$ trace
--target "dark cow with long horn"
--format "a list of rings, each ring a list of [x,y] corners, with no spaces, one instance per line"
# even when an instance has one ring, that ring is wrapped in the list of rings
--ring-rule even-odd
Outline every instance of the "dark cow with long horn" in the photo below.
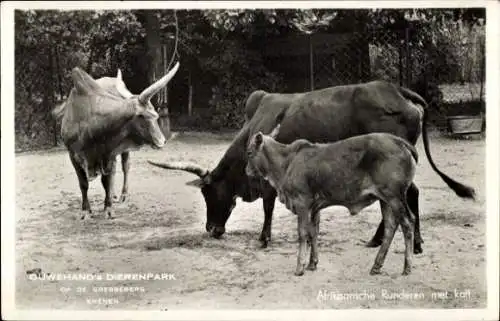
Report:
[[[372,81],[367,83],[331,87],[310,92],[290,94],[270,93],[260,90],[253,92],[247,100],[245,108],[246,122],[229,147],[216,167],[211,172],[194,164],[185,165],[154,162],[149,163],[164,168],[186,170],[199,176],[196,180],[187,184],[199,186],[207,206],[207,215],[206,230],[214,237],[219,238],[225,231],[225,225],[235,205],[236,198],[240,197],[247,202],[252,202],[262,196],[265,216],[263,228],[260,237],[264,248],[271,239],[271,225],[276,196],[276,191],[266,182],[249,178],[245,173],[247,158],[245,149],[251,136],[258,132],[269,133],[274,127],[277,116],[282,115],[280,132],[276,139],[279,143],[288,144],[302,137],[313,143],[329,143],[355,136],[375,132],[386,132],[402,138],[415,145],[422,132],[425,152],[432,168],[459,197],[475,199],[475,190],[454,180],[439,170],[432,160],[427,133],[427,104],[423,98],[411,90],[383,81]],[[423,241],[420,234],[419,217],[419,190],[413,182],[406,193],[411,211],[415,214],[415,224],[414,253],[421,253]],[[383,242],[384,226],[383,220],[372,239],[366,245],[370,247],[377,247]]]
[[[159,116],[149,100],[156,94],[174,77],[179,67],[178,62],[172,70],[138,95],[133,95],[127,90],[122,81],[115,81],[108,79],[102,80],[101,83],[110,81],[115,83],[115,90],[108,90],[84,71],[77,67],[72,70],[72,78],[74,87],[64,105],[56,107],[55,115],[62,114],[61,134],[64,143],[69,152],[70,159],[77,175],[82,196],[82,220],[87,213],[92,213],[87,194],[89,182],[100,176],[105,191],[104,210],[108,217],[112,219],[112,189],[117,156],[139,148],[144,145],[149,145],[155,148],[162,148],[167,140],[171,135],[169,129],[166,137],[161,131],[157,121]],[[121,78],[121,72],[117,78]]]

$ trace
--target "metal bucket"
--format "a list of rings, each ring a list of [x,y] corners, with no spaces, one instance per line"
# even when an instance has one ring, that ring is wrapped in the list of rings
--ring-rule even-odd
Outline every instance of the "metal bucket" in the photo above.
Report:
[[[481,133],[483,122],[483,118],[480,116],[461,115],[459,116],[451,116],[447,118],[448,126],[449,130],[454,134],[474,134]]]

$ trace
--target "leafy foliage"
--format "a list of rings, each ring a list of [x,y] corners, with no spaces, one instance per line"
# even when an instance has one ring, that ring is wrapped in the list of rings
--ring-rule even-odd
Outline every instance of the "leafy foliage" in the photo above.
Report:
[[[277,91],[282,90],[283,86],[282,79],[278,76],[266,70],[259,54],[256,52],[244,47],[241,43],[235,41],[233,42],[225,42],[217,55],[217,59],[207,60],[205,66],[206,70],[212,70],[217,81],[212,88],[212,96],[209,102],[212,113],[212,125],[216,128],[240,128],[244,121],[244,115],[243,111],[246,98],[253,91],[259,89],[271,91]]]

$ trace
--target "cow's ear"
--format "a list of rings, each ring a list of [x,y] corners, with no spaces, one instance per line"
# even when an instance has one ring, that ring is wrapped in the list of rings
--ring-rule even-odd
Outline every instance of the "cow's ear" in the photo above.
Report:
[[[203,179],[199,178],[196,179],[191,181],[190,181],[186,183],[187,186],[191,186],[199,188],[201,188],[206,184]]]
[[[77,92],[82,95],[89,95],[101,92],[101,88],[99,84],[87,73],[81,69],[77,67],[72,69],[72,78],[74,86]]]
[[[272,132],[268,135],[274,139],[276,139],[277,136],[279,132],[280,128],[280,124],[276,124],[278,125],[272,130]]]
[[[263,138],[263,134],[260,132],[258,132],[255,137],[255,141],[256,147],[258,147],[262,144]]]

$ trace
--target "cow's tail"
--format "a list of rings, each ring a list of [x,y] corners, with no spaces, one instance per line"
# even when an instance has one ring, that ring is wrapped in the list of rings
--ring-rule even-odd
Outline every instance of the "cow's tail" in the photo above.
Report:
[[[439,170],[433,160],[430,152],[428,135],[427,128],[428,117],[427,104],[425,100],[421,96],[414,92],[408,89],[403,87],[399,87],[399,91],[404,98],[423,106],[423,113],[422,136],[424,145],[424,149],[427,157],[432,168],[459,197],[466,198],[475,199],[475,191],[473,188],[456,181]]]
[[[64,113],[66,105],[66,102],[64,102],[58,105],[52,110],[51,114],[54,119],[58,121],[61,119]]]

